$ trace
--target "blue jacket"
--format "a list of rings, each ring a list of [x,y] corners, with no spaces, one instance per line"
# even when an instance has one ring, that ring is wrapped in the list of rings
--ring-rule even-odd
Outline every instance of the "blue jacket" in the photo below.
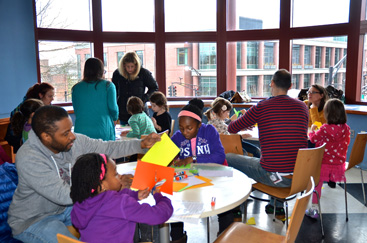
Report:
[[[11,237],[13,236],[10,228],[7,222],[8,217],[7,212],[12,199],[13,195],[18,183],[18,178],[16,169],[15,164],[6,162],[0,166],[0,213],[0,242],[21,242]]]
[[[225,154],[224,149],[221,143],[219,135],[217,131],[213,126],[202,123],[197,135],[196,148],[197,163],[212,163],[223,164],[225,160]],[[183,159],[187,157],[192,157],[191,142],[185,138],[179,130],[174,133],[171,139],[180,149],[179,158]]]

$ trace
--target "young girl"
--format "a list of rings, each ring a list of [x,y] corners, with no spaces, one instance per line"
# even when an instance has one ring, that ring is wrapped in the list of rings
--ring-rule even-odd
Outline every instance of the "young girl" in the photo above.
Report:
[[[128,123],[131,127],[132,131],[128,132],[122,132],[121,134],[122,136],[126,134],[126,137],[133,138],[141,138],[141,135],[148,135],[153,132],[156,132],[152,121],[148,115],[144,112],[144,105],[141,99],[135,96],[133,96],[128,99],[127,105],[127,109],[128,113],[132,115],[129,119]]]
[[[37,99],[28,99],[22,103],[20,107],[19,111],[15,112],[11,119],[11,123],[15,136],[22,135],[22,140],[18,142],[22,145],[28,138],[29,131],[31,130],[31,126],[32,118],[34,114],[35,111],[42,106],[43,106],[43,102],[41,100]]]
[[[321,198],[321,188],[324,181],[343,181],[345,174],[345,165],[347,150],[350,140],[350,127],[346,124],[347,120],[344,104],[339,99],[329,99],[324,106],[324,112],[326,123],[320,127],[320,130],[316,131],[317,127],[316,125],[312,125],[311,130],[313,131],[309,133],[310,141],[316,144],[316,147],[320,146],[326,142],[325,152],[323,157],[320,175],[320,181],[316,188],[315,188]],[[316,195],[313,195],[312,200],[312,208],[306,210],[306,215],[314,218],[318,218],[317,199]]]
[[[172,141],[180,148],[179,159],[174,162],[174,165],[178,166],[185,165],[192,163],[209,163],[226,164],[224,149],[221,143],[218,132],[213,126],[202,123],[202,111],[204,107],[204,104],[202,100],[195,98],[190,101],[188,105],[184,106],[178,115],[179,130],[171,137]],[[187,236],[183,229],[184,229],[183,223],[173,223],[171,226],[171,232],[172,242],[187,242]],[[233,211],[229,211],[218,215],[219,221],[219,233],[225,230],[233,221]]]
[[[168,134],[172,133],[171,132],[171,124],[172,120],[171,116],[168,112],[167,100],[165,96],[162,92],[158,91],[155,91],[150,98],[150,101],[152,109],[154,113],[152,119],[154,126],[158,134],[159,133],[168,130],[169,130]]]
[[[156,202],[155,207],[148,204],[141,204],[137,201],[146,198],[149,194],[148,188],[144,190],[134,191],[127,188],[122,188],[121,177],[116,170],[116,163],[104,154],[91,153],[80,156],[77,160],[73,168],[71,177],[72,183],[70,195],[74,205],[71,214],[71,219],[74,226],[79,229],[81,236],[81,241],[86,242],[114,242],[118,241],[129,242],[133,242],[136,223],[142,223],[154,225],[163,223],[171,217],[173,210],[170,199],[163,197],[157,188],[152,194]]]
[[[223,134],[230,134],[228,131],[228,125],[226,124],[226,120],[228,120],[230,112],[232,109],[232,104],[227,100],[221,97],[217,97],[211,104],[211,108],[207,110],[204,114],[206,115],[208,119],[208,123],[206,124],[211,124],[217,129],[218,133]],[[242,146],[246,153],[247,152],[253,154],[254,157],[260,158],[261,153],[259,148],[256,146],[243,140],[242,141]],[[243,134],[242,137],[244,139],[249,136],[247,135],[249,134]]]

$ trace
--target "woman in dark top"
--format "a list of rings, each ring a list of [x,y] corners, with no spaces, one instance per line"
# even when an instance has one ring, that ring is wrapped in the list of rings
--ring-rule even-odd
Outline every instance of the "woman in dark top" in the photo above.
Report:
[[[140,98],[145,105],[145,111],[148,115],[148,109],[146,103],[149,99],[153,92],[158,90],[158,85],[156,81],[153,77],[150,71],[142,67],[141,66],[140,58],[138,56],[135,52],[127,52],[120,61],[119,67],[113,74],[112,81],[116,87],[117,99],[117,103],[119,107],[119,115],[120,123],[124,125],[127,124],[128,120],[130,117],[126,109],[127,100],[132,96],[136,96]],[[147,87],[147,93],[145,91]]]

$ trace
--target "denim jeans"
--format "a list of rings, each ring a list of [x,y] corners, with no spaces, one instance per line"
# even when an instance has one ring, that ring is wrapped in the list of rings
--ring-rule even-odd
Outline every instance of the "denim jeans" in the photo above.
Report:
[[[242,172],[248,176],[248,177],[253,179],[257,182],[259,182],[269,186],[276,187],[291,187],[292,180],[288,178],[282,177],[282,181],[276,184],[270,179],[271,172],[269,172],[262,168],[260,164],[260,158],[246,156],[232,153],[227,153],[226,157],[228,165]],[[276,200],[276,207],[283,207],[283,202]],[[272,205],[274,205],[274,200],[275,199],[271,198],[270,203]]]
[[[252,156],[255,157],[260,158],[261,156],[261,151],[258,147],[253,144],[242,139],[242,146],[245,151],[254,155]]]
[[[14,238],[24,242],[35,242],[33,243],[40,242],[57,243],[56,233],[59,233],[65,235],[74,239],[78,239],[71,234],[67,227],[72,225],[71,220],[70,214],[73,206],[68,206],[63,213],[55,215],[49,216],[35,223],[27,228],[26,230],[19,234],[13,236]]]

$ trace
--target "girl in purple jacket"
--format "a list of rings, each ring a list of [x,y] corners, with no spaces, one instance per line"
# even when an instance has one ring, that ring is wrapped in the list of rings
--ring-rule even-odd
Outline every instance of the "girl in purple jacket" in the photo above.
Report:
[[[72,170],[71,198],[74,204],[71,214],[71,219],[74,226],[79,229],[81,236],[81,241],[90,243],[97,242],[127,242],[132,243],[137,222],[153,225],[164,223],[171,217],[173,210],[170,199],[161,195],[158,188],[153,192],[156,205],[151,207],[149,204],[141,204],[137,201],[146,198],[149,194],[149,189],[134,191],[127,188],[123,188],[121,181],[121,175],[117,174],[115,162],[103,154],[91,153],[80,156],[76,162]]]
[[[186,165],[192,163],[209,163],[226,164],[225,159],[225,153],[218,133],[214,126],[202,123],[202,111],[204,107],[204,104],[202,100],[195,98],[190,100],[189,104],[182,108],[182,109],[178,115],[179,129],[171,138],[174,143],[180,148],[179,159],[174,162],[175,167],[176,166]]]
[[[214,163],[227,165],[225,158],[225,152],[220,140],[218,132],[214,126],[205,124],[202,123],[202,116],[204,105],[202,100],[195,98],[190,101],[188,105],[184,106],[178,115],[179,130],[175,132],[171,139],[180,149],[179,158],[174,161],[174,165],[177,166],[186,165],[192,163]],[[187,237],[183,223],[171,223],[171,233],[172,243],[182,243],[187,242]],[[225,230],[233,221],[234,216],[232,210],[218,215],[219,227],[219,233]]]

